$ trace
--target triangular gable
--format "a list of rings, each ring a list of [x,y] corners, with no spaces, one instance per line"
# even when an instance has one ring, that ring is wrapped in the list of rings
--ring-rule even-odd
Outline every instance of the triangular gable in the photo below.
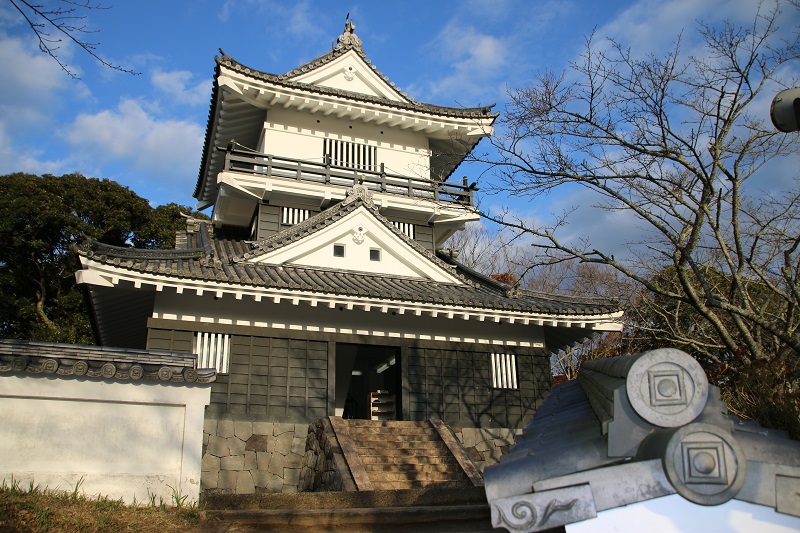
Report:
[[[403,98],[392,85],[379,75],[374,70],[355,49],[351,48],[341,55],[329,61],[320,61],[312,62],[308,65],[318,65],[296,76],[290,77],[292,81],[316,86],[320,86],[362,94],[398,102],[409,102],[408,98]]]
[[[278,265],[288,265],[395,276],[431,280],[444,283],[464,284],[460,278],[448,270],[447,266],[421,253],[406,237],[388,227],[366,205],[362,204],[342,217],[331,220],[322,227],[286,244],[251,258],[251,262]]]

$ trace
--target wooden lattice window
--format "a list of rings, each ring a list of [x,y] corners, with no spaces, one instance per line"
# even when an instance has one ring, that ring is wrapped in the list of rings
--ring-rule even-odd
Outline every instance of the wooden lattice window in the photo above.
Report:
[[[504,389],[518,389],[518,385],[516,363],[516,354],[511,354],[491,353],[492,384],[493,388]]]
[[[304,221],[309,218],[311,214],[310,210],[297,208],[283,207],[281,209],[281,221],[282,225],[294,225]]]
[[[369,171],[377,171],[378,167],[377,152],[377,147],[364,144],[332,139],[324,139],[323,144],[323,160],[330,163],[331,165]]]
[[[411,223],[397,222],[396,221],[392,223],[396,228],[410,238],[415,240],[415,225]]]
[[[220,373],[229,373],[230,334],[224,334],[203,332],[199,332],[194,334],[193,352],[198,358],[198,368],[214,368]]]

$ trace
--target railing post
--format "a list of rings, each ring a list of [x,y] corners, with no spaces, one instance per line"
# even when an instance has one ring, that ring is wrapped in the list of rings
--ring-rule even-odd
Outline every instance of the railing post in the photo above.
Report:
[[[301,162],[298,161],[297,163],[296,178],[297,181],[300,181],[302,176],[301,169]]]
[[[267,157],[267,176],[270,177],[272,176],[273,162],[273,157],[270,153]]]

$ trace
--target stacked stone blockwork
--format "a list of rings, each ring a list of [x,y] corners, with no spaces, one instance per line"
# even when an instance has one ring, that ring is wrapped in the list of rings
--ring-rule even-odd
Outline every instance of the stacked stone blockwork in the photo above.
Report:
[[[509,447],[514,445],[516,435],[522,431],[505,428],[453,428],[454,433],[475,465],[482,471],[486,466],[490,466],[498,463],[503,455],[508,453]]]
[[[343,474],[349,472],[341,447],[333,435],[331,424],[327,417],[319,420],[309,427],[306,444],[306,450],[304,463],[300,478],[300,491],[306,491],[327,492],[332,491],[355,491],[356,487],[351,476]]]
[[[204,429],[201,484],[204,491],[213,494],[239,494],[290,493],[298,491],[308,429],[307,424],[299,424],[206,419]]]

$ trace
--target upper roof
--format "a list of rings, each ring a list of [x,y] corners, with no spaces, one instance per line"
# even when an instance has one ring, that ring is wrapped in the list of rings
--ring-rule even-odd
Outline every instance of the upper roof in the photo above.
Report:
[[[225,146],[233,139],[245,146],[254,147],[257,143],[263,119],[263,110],[258,114],[259,107],[302,105],[295,102],[308,98],[318,100],[340,101],[363,108],[354,117],[367,117],[360,112],[371,108],[395,112],[418,127],[424,122],[440,137],[430,141],[433,153],[431,164],[446,181],[467,153],[490,131],[497,114],[491,112],[492,106],[465,108],[449,107],[417,102],[404,93],[385,77],[366,56],[360,39],[353,33],[354,25],[348,20],[336,46],[329,52],[284,74],[274,74],[247,67],[221,51],[221,56],[215,57],[216,68],[200,172],[193,196],[199,200],[199,206],[203,208],[213,203],[216,193],[216,176],[223,168],[223,157],[215,151],[217,146]],[[252,96],[244,97],[241,93],[243,86],[258,87],[257,93],[263,96],[263,88],[269,88],[281,96],[256,104]],[[355,76],[362,81],[357,90],[344,89],[354,85],[336,82],[343,76]],[[463,133],[470,126],[474,131],[461,138],[446,131],[454,124],[458,124]],[[220,120],[224,108],[229,119],[223,124]],[[231,76],[243,81],[233,81]]]

